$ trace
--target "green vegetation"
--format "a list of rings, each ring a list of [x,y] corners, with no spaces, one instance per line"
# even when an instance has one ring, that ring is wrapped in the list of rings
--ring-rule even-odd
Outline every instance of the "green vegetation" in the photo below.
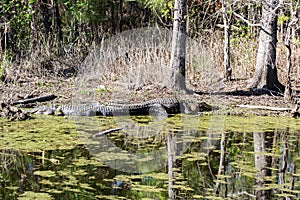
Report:
[[[0,10],[2,14],[0,17],[0,23],[1,55],[0,60],[2,65],[8,62],[9,68],[14,67],[13,71],[19,68],[33,72],[39,76],[45,75],[45,71],[56,72],[65,66],[57,63],[57,60],[66,60],[64,63],[70,66],[79,65],[87,55],[89,50],[94,44],[98,44],[105,38],[119,32],[136,28],[157,25],[167,28],[171,27],[173,15],[173,1],[151,0],[142,1],[124,0],[117,1],[99,0],[101,1],[91,0],[78,1],[72,0],[53,1],[47,0],[42,2],[34,0],[25,1],[23,0],[6,0],[0,6]],[[217,46],[222,46],[221,41],[222,37],[220,34],[223,30],[218,27],[222,24],[221,11],[221,4],[217,1],[188,1],[188,36],[199,39],[206,44],[213,43]],[[235,12],[242,16],[248,16],[248,19],[255,20],[259,19],[261,5],[251,2],[244,4],[237,2],[227,11],[230,19],[231,40],[235,42],[243,38],[250,41],[257,38],[258,29],[250,26],[243,20],[233,14]],[[284,24],[278,28],[281,28],[289,22],[288,6],[283,8],[283,14],[279,16],[279,24]],[[213,61],[219,66],[220,60],[216,57]],[[212,34],[207,36],[207,30],[212,30]],[[241,58],[245,56],[235,54],[235,57]],[[237,69],[241,64],[234,64]],[[214,56],[220,55],[216,51]],[[249,21],[253,24],[257,21]],[[220,40],[216,43],[215,39]],[[285,32],[280,30],[279,33]]]
[[[299,185],[300,175],[297,170],[300,166],[299,134],[300,120],[285,117],[227,116],[220,110],[207,115],[176,115],[161,119],[152,116],[88,117],[65,117],[37,116],[33,119],[22,121],[8,121],[0,118],[0,199],[168,199],[173,191],[178,199],[261,199],[260,192],[267,194],[265,199],[299,198]],[[172,40],[170,32],[173,22],[174,0],[42,0],[3,0],[0,5],[0,90],[2,99],[20,99],[25,96],[60,91],[61,100],[72,96],[71,89],[77,89],[79,102],[99,99],[106,101],[110,95],[122,101],[149,97],[153,88],[161,95],[179,96],[179,93],[166,91],[163,86],[169,69],[170,57],[169,47]],[[235,91],[239,99],[232,96],[221,97],[213,103],[225,104],[249,103],[272,100],[277,107],[277,98],[239,96],[239,90],[244,90],[244,85],[229,87],[222,85],[217,72],[222,72],[224,29],[222,14],[222,2],[228,5],[227,17],[230,34],[230,61],[235,81],[245,80],[253,76],[260,28],[258,24],[262,14],[262,3],[257,1],[235,1],[193,0],[187,2],[187,15],[183,17],[187,22],[187,83],[194,89],[209,93],[223,90],[223,86]],[[283,44],[292,15],[289,9],[299,10],[290,0],[278,7],[278,25],[277,67],[280,81],[285,80],[286,58],[286,48]],[[291,40],[293,66],[291,72],[292,87],[298,88],[299,52],[298,32],[294,31]],[[124,129],[98,138],[93,137],[97,132],[120,127]],[[80,71],[87,69],[86,77],[81,77]],[[158,27],[152,33],[146,27]],[[295,20],[295,28],[299,21]],[[139,94],[143,87],[147,88]]]
[[[56,149],[66,149],[73,148],[80,143],[76,130],[76,126],[72,123],[65,119],[48,116],[46,121],[44,116],[37,116],[35,119],[22,122],[6,122],[2,120],[0,121],[1,127],[1,135],[2,139],[0,143],[0,149],[12,149],[20,151],[33,152],[39,152],[47,150]]]
[[[261,152],[260,155],[270,156],[277,161],[272,168],[272,176],[266,177],[270,182],[261,189],[272,189],[275,196],[297,195],[298,190],[283,189],[277,183],[278,167],[280,163],[283,142],[288,142],[290,155],[289,161],[298,166],[300,160],[298,156],[297,141],[299,134],[299,121],[291,118],[265,117],[241,117],[227,116],[224,120],[224,129],[227,138],[226,145],[226,153],[227,167],[224,175],[217,175],[218,181],[211,175],[217,173],[220,152],[219,148],[220,140],[220,133],[212,133],[211,116],[198,117],[185,115],[177,115],[164,121],[156,121],[150,117],[137,117],[103,118],[87,117],[83,119],[43,116],[32,120],[17,122],[0,121],[1,140],[0,144],[1,152],[0,156],[1,164],[0,182],[4,186],[0,190],[0,197],[5,199],[9,194],[11,199],[62,199],[76,199],[80,198],[91,199],[116,199],[121,198],[142,199],[146,198],[155,199],[168,199],[168,186],[169,177],[165,166],[167,145],[164,139],[169,132],[176,135],[178,145],[183,147],[177,159],[181,164],[175,168],[175,181],[173,188],[178,191],[177,198],[201,198],[205,195],[214,199],[224,197],[225,193],[234,195],[236,191],[246,191],[251,194],[255,191],[255,176],[253,144],[253,132],[269,132],[275,140],[273,146],[266,152]],[[102,138],[92,139],[91,134],[130,122],[133,124],[129,128]],[[213,146],[209,149],[203,148],[208,138],[207,133],[215,134]],[[221,184],[221,191],[220,196],[216,196],[212,189],[217,181]],[[160,158],[162,165],[156,169],[153,164],[153,155],[157,163]],[[290,173],[286,173],[287,179],[293,177],[297,181],[300,176]],[[151,134],[151,126],[160,127],[159,132]],[[139,174],[120,171],[121,169],[139,171]],[[109,140],[114,146],[105,146]],[[137,129],[137,127],[149,127],[146,129]],[[147,156],[137,156],[137,152]],[[141,149],[135,149],[138,145]]]

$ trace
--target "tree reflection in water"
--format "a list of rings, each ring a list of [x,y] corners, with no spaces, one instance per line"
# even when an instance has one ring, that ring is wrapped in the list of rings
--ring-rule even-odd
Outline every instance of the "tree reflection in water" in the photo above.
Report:
[[[300,139],[299,124],[297,120],[293,129],[290,123],[282,122],[283,128],[274,128],[274,124],[263,122],[269,126],[255,131],[240,131],[228,129],[223,133],[216,131],[215,143],[208,149],[203,150],[203,145],[207,139],[207,130],[201,129],[188,133],[180,127],[174,128],[171,122],[159,140],[154,140],[156,135],[151,136],[148,141],[157,141],[154,148],[152,142],[142,141],[142,152],[165,149],[160,151],[165,160],[165,165],[161,168],[150,172],[138,173],[123,172],[112,168],[94,157],[84,145],[79,145],[66,149],[31,151],[20,151],[7,147],[7,145],[17,145],[19,140],[21,144],[37,141],[41,138],[33,138],[41,134],[31,130],[26,134],[18,136],[14,141],[8,139],[15,135],[13,126],[7,126],[2,139],[7,142],[1,144],[2,150],[0,156],[0,199],[20,199],[24,198],[55,199],[118,199],[141,199],[145,198],[156,199],[241,199],[300,199],[299,180],[300,174],[296,174],[300,163],[300,152],[299,143]],[[121,149],[134,152],[141,151],[133,140],[132,144],[123,134],[115,134],[107,138]],[[139,167],[149,169],[148,160],[141,160]],[[121,154],[114,153],[115,149],[107,150],[107,155],[116,156]],[[251,124],[246,126],[258,128]],[[287,123],[290,127],[284,127]]]
[[[270,178],[272,174],[271,168],[272,162],[272,158],[270,155],[272,152],[272,148],[274,132],[263,132],[259,133],[255,132],[253,133],[254,147],[254,152],[256,176],[256,188],[257,186],[255,193],[257,199],[266,200],[272,199],[271,198],[271,188],[267,189],[267,184],[270,184]]]

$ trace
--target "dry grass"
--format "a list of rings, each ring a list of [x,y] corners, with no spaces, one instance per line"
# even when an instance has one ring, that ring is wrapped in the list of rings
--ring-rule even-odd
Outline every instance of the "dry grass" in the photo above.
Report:
[[[53,58],[50,53],[50,46],[46,46],[33,52],[30,56],[16,64],[8,60],[2,63],[2,67],[6,72],[6,88],[10,88],[9,93],[20,93],[25,88],[30,91],[34,89],[38,91],[40,83],[50,83],[52,89],[47,88],[46,91],[57,91],[56,87],[60,88],[60,84],[65,81],[68,76],[64,73],[71,69],[71,75],[76,74],[77,66],[81,65],[83,68],[76,85],[77,89],[75,92],[85,95],[90,92],[94,95],[90,98],[95,98],[95,90],[100,91],[101,94],[107,92],[115,94],[122,93],[120,97],[115,97],[123,100],[124,96],[130,96],[132,92],[146,88],[164,91],[161,95],[165,92],[162,88],[168,84],[170,54],[171,42],[171,31],[155,28],[139,29],[128,31],[105,40],[98,46],[94,48],[81,64],[82,57],[79,53],[80,47],[75,45],[65,46],[65,53],[63,57],[57,58]],[[198,91],[212,91],[221,90],[224,86],[220,81],[223,74],[223,49],[222,32],[215,32],[213,33],[208,33],[196,39],[187,38],[186,71],[186,81],[188,88]],[[243,38],[231,40],[231,63],[233,71],[233,78],[236,80],[245,80],[250,79],[254,71],[257,47],[257,41]],[[286,48],[279,41],[277,49],[277,60],[278,74],[281,81],[285,84],[286,52]],[[299,86],[299,66],[295,64],[299,63],[298,56],[300,49],[298,44],[294,52],[294,65],[292,69],[292,78],[294,87]],[[76,82],[72,79],[68,88],[75,87]],[[10,98],[9,94],[4,95],[6,99]]]
[[[84,64],[85,68],[80,87],[85,88],[96,88],[100,85],[112,85],[119,90],[123,92],[127,90],[137,90],[140,88],[151,85],[162,88],[168,84],[171,42],[171,31],[153,28],[141,29],[132,30],[110,38],[109,40],[103,41],[99,48],[95,48],[92,52],[86,59]],[[188,38],[187,39],[186,66],[186,71],[187,85],[191,88],[201,88],[204,90],[211,90],[215,87],[220,75],[213,63],[206,47],[198,41]]]

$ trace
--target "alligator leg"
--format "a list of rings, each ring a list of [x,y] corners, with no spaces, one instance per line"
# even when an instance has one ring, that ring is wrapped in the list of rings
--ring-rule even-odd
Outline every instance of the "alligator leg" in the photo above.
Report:
[[[165,108],[160,104],[153,104],[149,109],[149,115],[160,118],[164,118],[168,116],[168,114]]]

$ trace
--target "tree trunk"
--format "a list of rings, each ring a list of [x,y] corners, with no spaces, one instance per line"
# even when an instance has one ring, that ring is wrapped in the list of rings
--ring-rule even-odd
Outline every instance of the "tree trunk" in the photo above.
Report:
[[[123,30],[123,0],[120,0],[119,5],[119,11],[120,9],[119,13],[120,11],[119,27],[119,31],[122,32]]]
[[[284,95],[284,100],[287,101],[287,102],[292,100],[292,96],[291,81],[291,74],[292,62],[291,55],[292,57],[292,52],[290,44],[290,26],[288,26],[286,35],[285,44],[285,45],[287,49],[287,58],[286,75],[286,83]]]
[[[229,26],[229,22],[227,14],[227,8],[225,0],[222,0],[222,12],[224,27],[224,60],[223,67],[224,65],[225,76],[224,76],[226,80],[231,80],[232,78],[232,70],[230,66],[230,43]]]
[[[297,25],[298,19],[296,15],[296,11],[294,11],[294,7],[293,2],[292,0],[290,3],[290,13],[291,15],[290,20],[287,27],[285,38],[285,45],[287,48],[287,57],[286,76],[286,85],[285,89],[284,96],[285,101],[291,101],[292,99],[292,93],[291,78],[292,58],[292,54],[295,48],[295,41],[294,43],[295,37],[295,30]],[[292,46],[291,43],[291,39],[292,41]]]
[[[50,5],[53,5],[47,0],[43,0],[45,1],[41,1],[40,6],[40,29],[42,32],[45,39],[49,39],[49,36],[51,36],[51,21],[52,23],[51,14],[51,10],[49,8]]]
[[[171,69],[170,78],[170,82],[169,86],[173,89],[177,90],[178,91],[186,91],[185,78],[185,65],[186,43],[186,18],[185,20],[186,12],[186,0],[175,0],[174,11],[174,19],[172,37],[171,57],[170,64],[170,71]]]
[[[111,20],[111,26],[112,34],[115,34],[116,32],[116,27],[115,12],[115,6],[113,1],[111,1],[110,4],[110,11],[111,17],[110,22]]]
[[[261,25],[258,50],[255,70],[253,78],[250,81],[248,88],[264,88],[281,92],[283,93],[285,87],[279,82],[277,74],[276,61],[276,55],[277,33],[277,10],[278,0],[263,0],[262,9]]]

